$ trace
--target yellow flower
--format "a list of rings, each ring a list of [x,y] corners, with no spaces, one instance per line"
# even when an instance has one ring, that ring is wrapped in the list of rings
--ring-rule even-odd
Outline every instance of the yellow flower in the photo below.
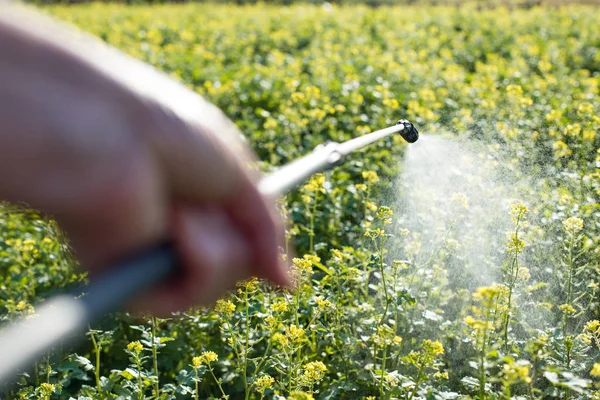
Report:
[[[384,99],[382,102],[383,105],[392,109],[392,110],[396,110],[399,106],[399,103],[397,99]]]
[[[303,257],[303,258],[311,263],[311,266],[316,264],[319,263],[320,263],[321,259],[317,255],[309,254],[305,254]]]
[[[443,372],[438,371],[434,373],[434,378],[441,380],[447,380],[449,379],[449,375],[447,371]]]
[[[278,333],[273,334],[272,338],[273,342],[274,342],[282,346],[287,346],[289,343],[289,341],[287,337],[281,333],[277,332]]]
[[[590,375],[596,377],[600,377],[600,363],[594,363],[592,370],[590,371]]]
[[[528,209],[525,205],[519,202],[517,202],[512,205],[510,213],[512,217],[512,219],[515,224],[524,219],[529,210]]]
[[[515,234],[512,234],[508,242],[507,247],[507,252],[513,254],[518,254],[522,253],[526,243]]]
[[[562,117],[562,112],[559,110],[553,110],[546,114],[546,121],[550,123],[555,122],[559,122]]]
[[[584,141],[593,142],[595,138],[596,133],[595,130],[591,129],[584,129],[582,135]]]
[[[198,368],[203,364],[203,358],[199,356],[195,356],[197,357],[193,357],[192,362],[192,364],[193,368],[197,369]]]
[[[143,349],[143,345],[139,342],[141,341],[132,341],[134,342],[130,342],[127,346],[127,349],[132,352],[138,353],[139,354]]]
[[[425,351],[431,354],[436,357],[444,354],[444,348],[441,342],[438,341],[424,340],[422,346]]]
[[[593,104],[589,103],[580,103],[578,107],[577,114],[580,116],[591,115],[593,112],[594,108]]]
[[[599,331],[600,325],[600,321],[596,320],[592,320],[587,322],[584,328],[585,331],[587,331],[595,333]]]
[[[299,344],[303,342],[305,337],[305,330],[295,325],[289,325],[285,330],[285,335],[287,339],[289,339],[290,342],[294,344]]]
[[[322,298],[324,297],[320,296],[316,296],[318,297],[315,297],[315,301],[317,305],[317,306],[320,310],[324,310],[332,308],[333,304],[328,300]]]
[[[341,261],[345,259],[345,256],[343,252],[337,249],[333,249],[331,250],[334,257],[338,259],[338,261]]]
[[[247,290],[251,292],[257,290],[258,285],[259,281],[258,278],[254,277],[245,282],[244,286],[245,286]]]
[[[509,94],[515,96],[519,96],[523,94],[523,90],[521,86],[519,85],[509,84],[506,89],[508,93]]]
[[[391,224],[393,212],[389,207],[385,206],[380,206],[377,212],[376,217],[381,220],[384,225],[388,225]]]
[[[27,239],[23,241],[22,245],[23,247],[30,246],[34,246],[36,242],[35,241],[30,239]]]
[[[362,176],[365,180],[367,182],[370,184],[377,183],[379,180],[378,174],[374,171],[363,171],[362,174]]]
[[[303,93],[299,92],[295,92],[291,94],[291,98],[292,102],[296,103],[299,102],[304,101],[305,97]]]
[[[565,313],[568,314],[572,314],[576,313],[576,309],[570,304],[561,304],[563,305],[559,305],[559,309]]]
[[[56,385],[48,383],[42,383],[40,386],[40,390],[42,395],[47,397],[49,398],[54,392],[56,388]]]
[[[308,184],[306,184],[304,188],[307,192],[311,193],[320,192],[324,192],[324,188],[323,187],[325,180],[325,175],[321,173],[319,173],[312,176],[309,181]]]
[[[564,132],[565,136],[569,136],[578,137],[581,132],[581,125],[576,123],[574,124],[569,124],[565,127]]]
[[[280,313],[287,311],[288,307],[286,302],[284,301],[280,301],[273,303],[271,306],[272,311]]]
[[[303,392],[302,392],[295,391],[290,393],[287,399],[290,400],[314,400],[314,398],[311,394]]]
[[[265,318],[265,322],[269,330],[272,330],[278,327],[278,319],[271,315],[269,315]]]
[[[260,377],[254,382],[257,388],[257,389],[260,393],[264,393],[265,390],[271,388],[275,380],[274,379],[274,378],[268,375],[264,375]]]
[[[582,219],[575,217],[571,217],[562,222],[565,229],[569,234],[573,235],[583,230],[584,224]]]
[[[363,184],[356,184],[355,186],[356,190],[361,191],[366,191],[367,189],[367,185]]]
[[[277,127],[277,125],[278,125],[276,120],[272,118],[268,118],[263,125],[263,128],[267,129],[271,129]]]
[[[521,280],[526,281],[528,281],[531,277],[531,275],[529,269],[526,267],[520,267],[518,272],[518,276]]]
[[[476,319],[471,316],[466,316],[464,322],[473,330],[472,334],[476,335],[483,331],[494,331],[495,327],[493,323],[489,321],[480,320]]]
[[[198,368],[200,366],[204,364],[208,365],[212,362],[218,361],[218,356],[215,352],[209,351],[205,351],[200,356],[192,358],[192,364],[194,368]]]
[[[572,154],[572,151],[564,141],[558,140],[553,143],[553,148],[555,152],[555,155],[560,158],[565,157],[566,157]]]
[[[493,308],[497,299],[507,295],[508,289],[503,285],[494,284],[490,286],[484,287],[479,287],[473,294],[473,299],[479,302],[486,308]]]
[[[207,351],[209,352],[205,352],[201,355],[205,358],[206,363],[214,362],[218,360],[218,358],[217,354],[211,351]]]
[[[540,70],[541,71],[545,73],[549,72],[552,68],[552,64],[547,60],[540,60],[538,63],[538,67]]]
[[[218,313],[223,314],[228,317],[232,316],[236,308],[235,304],[231,301],[221,299],[217,301],[214,311]]]
[[[368,229],[365,233],[365,237],[368,237],[374,240],[384,235],[385,233],[385,231],[381,229],[377,228],[378,229]]]
[[[516,362],[511,361],[511,362],[504,364],[502,372],[505,381],[509,384],[517,383],[518,382],[530,383],[531,379],[529,375],[529,367],[527,363],[522,361]]]
[[[527,97],[524,97],[519,99],[519,104],[523,107],[528,107],[532,105],[533,105],[533,101],[531,98]]]
[[[315,259],[310,257],[310,255],[306,255],[302,258],[293,258],[292,261],[292,267],[291,267],[294,277],[298,280],[312,276],[312,270],[313,262]]]
[[[375,343],[380,346],[387,345],[392,343],[395,336],[395,331],[389,326],[384,324],[377,327],[376,333],[373,337]]]
[[[314,361],[316,362],[311,362],[305,365],[303,374],[301,377],[301,381],[306,385],[318,383],[321,379],[322,380],[327,370],[326,366],[320,361]]]

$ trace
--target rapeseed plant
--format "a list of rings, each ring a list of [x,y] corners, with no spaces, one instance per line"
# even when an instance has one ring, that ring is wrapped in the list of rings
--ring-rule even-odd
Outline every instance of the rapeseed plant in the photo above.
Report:
[[[44,11],[74,23],[134,56],[151,63],[210,99],[237,123],[267,172],[328,140],[342,141],[394,123],[399,109],[429,136],[472,138],[486,146],[482,158],[495,165],[527,206],[516,205],[510,216],[498,210],[488,210],[483,221],[474,220],[482,199],[455,188],[439,199],[426,215],[413,215],[411,206],[389,201],[405,194],[393,178],[401,173],[405,146],[398,137],[377,144],[332,171],[314,176],[306,185],[278,200],[287,227],[285,256],[295,247],[293,291],[278,291],[254,279],[243,283],[212,307],[182,311],[166,321],[118,314],[89,329],[89,343],[74,354],[48,354],[18,388],[3,394],[2,398],[184,398],[307,399],[479,398],[600,398],[598,382],[599,258],[600,229],[595,222],[600,191],[600,117],[599,53],[595,51],[599,17],[597,8],[483,10],[410,7],[394,8],[294,6],[288,7],[191,4],[154,7],[91,4],[84,7],[46,6]],[[36,213],[7,207],[0,208],[0,319],[7,322],[24,315],[35,316],[35,305],[60,288],[87,281],[77,268],[62,230]],[[482,264],[470,265],[469,256],[480,250],[471,244],[512,222],[508,241],[489,243],[489,253],[477,258]],[[409,223],[413,220],[433,220],[432,227]],[[481,197],[499,195],[482,189]]]

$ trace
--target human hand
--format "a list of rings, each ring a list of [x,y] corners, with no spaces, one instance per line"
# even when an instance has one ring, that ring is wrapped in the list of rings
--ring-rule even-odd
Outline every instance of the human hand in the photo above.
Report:
[[[167,238],[173,239],[182,262],[183,272],[178,280],[162,286],[135,303],[134,308],[162,315],[194,305],[213,302],[238,281],[253,276],[266,278],[278,284],[287,284],[289,279],[278,255],[282,229],[272,201],[261,196],[256,186],[258,175],[249,169],[253,157],[234,125],[213,105],[149,67],[87,38],[83,40],[44,21],[26,24],[20,10],[13,10],[0,16],[0,137],[0,199],[24,202],[53,216],[67,232],[78,259],[94,276],[117,258],[149,247]]]

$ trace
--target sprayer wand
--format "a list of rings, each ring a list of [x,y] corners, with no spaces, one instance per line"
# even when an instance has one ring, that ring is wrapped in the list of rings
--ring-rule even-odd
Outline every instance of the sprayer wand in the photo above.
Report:
[[[0,331],[0,389],[14,381],[19,372],[23,372],[57,345],[72,345],[82,339],[87,328],[104,315],[117,310],[129,300],[150,287],[167,278],[177,270],[177,261],[175,253],[171,245],[167,243],[113,265],[106,274],[93,280],[90,285],[68,295],[60,295],[46,302],[37,309],[35,317],[18,321]],[[264,196],[275,197],[284,194],[305,181],[313,174],[333,168],[341,163],[345,156],[374,142],[398,132],[407,142],[412,143],[418,139],[418,132],[412,123],[401,119],[396,125],[358,137],[342,143],[332,142],[319,146],[307,155],[282,167],[261,180],[259,184],[259,190]]]

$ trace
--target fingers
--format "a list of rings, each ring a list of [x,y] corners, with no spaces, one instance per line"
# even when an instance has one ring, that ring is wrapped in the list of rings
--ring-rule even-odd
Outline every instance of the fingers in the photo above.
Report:
[[[190,121],[163,114],[162,119],[152,127],[152,147],[160,162],[166,175],[165,179],[169,186],[173,197],[190,205],[203,208],[214,207],[226,209],[231,221],[244,238],[250,249],[250,261],[252,262],[254,275],[272,280],[276,284],[285,285],[289,284],[289,278],[279,259],[279,247],[283,245],[283,227],[272,200],[264,198],[259,192],[257,186],[258,176],[249,169],[249,164],[254,158],[253,154],[239,138],[239,132],[220,110],[209,104],[200,102],[205,111],[199,110],[202,121],[194,120]]]
[[[252,265],[251,252],[245,238],[239,232],[225,212],[217,209],[206,209],[200,210],[188,207],[179,207],[174,214],[174,233],[182,263],[180,274],[171,281],[144,297],[134,302],[132,307],[136,312],[150,311],[160,316],[164,316],[175,310],[182,310],[194,305],[206,305],[214,302],[228,290],[234,288],[237,282],[249,278],[252,274]]]
[[[243,141],[240,132],[221,110],[193,92],[169,80],[156,78],[151,80],[141,78],[147,71],[140,69],[140,73],[132,74],[133,81],[128,82],[137,92],[141,99],[151,99],[142,103],[153,111],[151,116],[137,119],[145,121],[139,132],[147,141],[164,174],[163,179],[174,201],[181,202],[200,209],[215,208],[225,209],[232,227],[241,236],[248,248],[248,256],[244,262],[251,266],[252,275],[269,279],[278,284],[288,285],[290,281],[285,268],[280,264],[278,247],[283,243],[283,229],[273,203],[261,196],[257,189],[258,175],[249,168],[255,158],[253,153]],[[201,257],[188,260],[188,268],[202,269],[200,263]],[[197,249],[201,248],[202,234],[195,239]],[[188,257],[192,252],[183,250]],[[194,279],[203,280],[198,274]]]
[[[279,250],[284,244],[284,228],[275,208],[273,201],[264,197],[254,187],[248,186],[240,192],[238,197],[232,200],[228,207],[228,211],[233,221],[245,236],[252,250],[253,274],[258,277],[268,279],[279,285],[289,286],[291,282],[287,269],[280,259]]]

